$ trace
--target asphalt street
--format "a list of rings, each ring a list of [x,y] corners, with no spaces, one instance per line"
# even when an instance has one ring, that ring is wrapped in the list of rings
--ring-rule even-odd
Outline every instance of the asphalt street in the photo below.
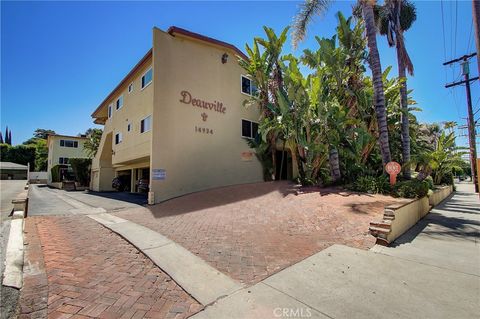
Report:
[[[146,197],[140,194],[136,194],[113,192],[100,193],[84,191],[67,191],[50,188],[45,185],[31,185],[29,196],[29,216],[52,215],[68,215],[77,214],[79,210],[79,206],[83,206],[87,208],[102,208],[106,211],[116,211],[125,209],[138,207],[146,203]]]
[[[13,207],[11,202],[24,188],[26,184],[26,180],[0,180],[0,199],[1,197],[0,206],[0,248],[1,252],[0,257],[0,278],[3,279],[5,251],[8,240],[10,228],[10,219],[8,216]],[[0,300],[2,300],[0,308],[0,318],[9,318],[15,308],[18,295],[18,290],[14,288],[6,287],[1,286]]]

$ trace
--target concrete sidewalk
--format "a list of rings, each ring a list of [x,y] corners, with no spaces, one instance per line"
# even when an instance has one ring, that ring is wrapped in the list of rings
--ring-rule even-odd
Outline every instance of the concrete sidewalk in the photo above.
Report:
[[[457,191],[449,198],[433,209],[425,218],[420,221],[406,233],[395,241],[390,247],[377,246],[373,247],[372,251],[454,271],[480,276],[480,201],[478,195],[474,193],[473,184],[460,183],[456,185]]]
[[[478,195],[472,193],[473,185],[460,184],[452,197],[435,209],[422,221],[394,243],[391,248],[375,247],[369,252],[340,245],[335,245],[248,288],[243,289],[207,307],[192,318],[386,318],[476,318],[480,310],[480,278],[479,219],[480,213]]]

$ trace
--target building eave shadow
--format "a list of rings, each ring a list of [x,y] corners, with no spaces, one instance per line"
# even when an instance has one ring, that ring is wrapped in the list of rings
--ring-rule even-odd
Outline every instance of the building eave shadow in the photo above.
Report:
[[[118,192],[104,192],[86,191],[85,193],[89,195],[120,201],[138,205],[145,206],[148,202],[148,195],[145,193],[140,193]]]
[[[276,191],[283,198],[290,195],[294,196],[299,186],[289,181],[277,181],[275,182],[263,182],[228,186],[191,193],[167,200],[158,204],[146,207],[152,214],[155,218],[159,218],[199,211],[215,207],[223,206],[244,201],[263,196]]]

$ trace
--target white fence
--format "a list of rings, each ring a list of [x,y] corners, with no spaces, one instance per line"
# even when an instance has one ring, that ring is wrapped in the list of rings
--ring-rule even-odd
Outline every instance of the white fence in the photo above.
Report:
[[[29,175],[29,182],[32,183],[47,183],[48,179],[48,172],[30,172]]]

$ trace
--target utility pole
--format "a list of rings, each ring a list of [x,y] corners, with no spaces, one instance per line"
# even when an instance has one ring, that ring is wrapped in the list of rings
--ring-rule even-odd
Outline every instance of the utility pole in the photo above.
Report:
[[[468,131],[470,151],[470,158],[472,175],[472,179],[474,183],[475,187],[475,192],[479,193],[478,180],[478,175],[476,161],[477,155],[476,151],[475,128],[475,124],[473,112],[471,99],[470,82],[479,79],[479,77],[469,78],[469,59],[476,55],[475,53],[469,55],[465,55],[459,58],[443,63],[444,66],[452,63],[461,62],[464,79],[465,80],[445,85],[446,88],[453,87],[458,85],[465,84],[466,90],[467,99],[468,121]]]
[[[474,24],[475,32],[475,38],[477,53],[477,60],[478,74],[480,74],[480,0],[472,0],[472,15]]]

